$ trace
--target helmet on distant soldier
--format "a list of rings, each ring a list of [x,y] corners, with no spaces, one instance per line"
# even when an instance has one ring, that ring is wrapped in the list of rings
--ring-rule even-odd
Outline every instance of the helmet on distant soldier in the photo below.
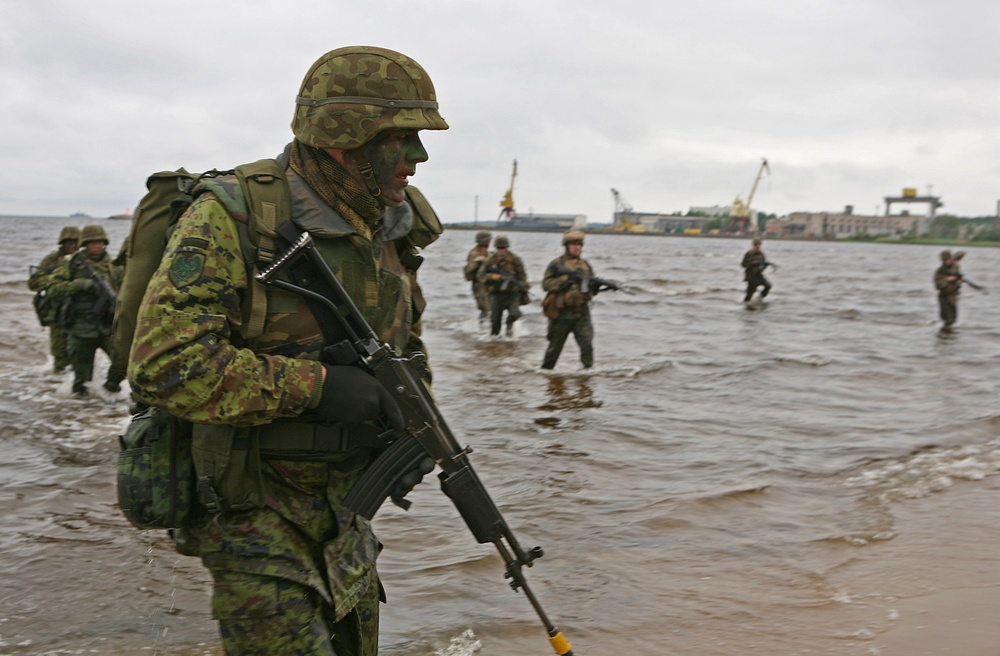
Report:
[[[510,243],[508,237],[505,235],[499,235],[494,239],[494,244],[495,248],[509,248]]]
[[[95,241],[102,241],[106,244],[110,243],[103,227],[99,225],[88,225],[83,228],[80,233],[80,246],[85,246],[87,243]]]
[[[475,241],[477,245],[482,246],[488,246],[490,242],[492,236],[490,232],[486,231],[478,231],[475,237]]]
[[[80,238],[80,229],[74,226],[67,226],[62,229],[59,236],[58,241],[60,244],[65,241],[78,241]]]
[[[952,254],[950,250],[945,250],[940,253],[940,259],[943,261],[947,260],[951,260],[953,259]]]
[[[291,126],[296,139],[310,147],[349,150],[361,146],[383,131],[391,129],[446,130],[449,126],[440,114],[433,85],[425,70],[416,62],[402,54],[388,49],[366,46],[353,46],[336,49],[325,54],[314,63],[305,77],[296,100],[296,109]]]
[[[580,230],[570,230],[563,235],[562,240],[562,245],[566,245],[575,242],[583,244],[585,237],[585,233]]]
[[[759,237],[754,237],[752,240],[752,244],[756,245],[760,245],[762,243],[762,239]]]

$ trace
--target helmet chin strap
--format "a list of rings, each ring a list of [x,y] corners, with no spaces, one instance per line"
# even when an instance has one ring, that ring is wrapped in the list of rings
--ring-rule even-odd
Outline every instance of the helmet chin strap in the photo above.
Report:
[[[372,167],[364,153],[362,146],[348,151],[359,171],[369,192],[373,197],[381,199],[382,193],[377,181]]]

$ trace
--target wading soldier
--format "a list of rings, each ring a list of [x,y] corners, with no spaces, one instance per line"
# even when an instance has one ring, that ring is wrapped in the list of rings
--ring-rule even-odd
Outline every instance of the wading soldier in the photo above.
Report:
[[[471,282],[472,292],[479,311],[479,319],[480,327],[485,322],[490,312],[490,297],[479,280],[479,273],[483,263],[489,255],[489,246],[491,239],[491,234],[487,231],[478,231],[475,237],[476,244],[469,252],[467,256],[467,263],[464,269],[465,279]]]
[[[761,250],[761,237],[754,237],[752,241],[752,248],[744,254],[742,266],[745,270],[745,280],[747,285],[744,303],[750,302],[757,288],[762,287],[760,297],[761,301],[767,296],[771,288],[771,284],[764,276],[764,269],[769,265],[764,254]]]
[[[117,293],[122,277],[122,269],[114,265],[106,250],[109,240],[101,225],[89,225],[82,229],[80,235],[80,249],[64,261],[52,275],[52,283],[47,292],[66,307],[60,310],[67,336],[68,354],[74,373],[72,393],[82,397],[88,394],[87,385],[93,377],[94,359],[98,349],[110,355],[110,343]],[[103,387],[110,392],[119,392],[121,379],[109,370]]]
[[[589,304],[597,289],[591,289],[590,281],[593,276],[593,268],[581,256],[585,236],[582,231],[571,230],[562,237],[564,253],[549,264],[544,275],[542,286],[547,295],[543,301],[543,310],[548,318],[547,340],[548,344],[541,367],[545,369],[554,369],[569,334],[573,334],[580,351],[580,360],[585,369],[593,366],[593,332]]]
[[[949,250],[945,250],[940,253],[941,264],[935,272],[934,277],[934,284],[938,292],[940,318],[943,322],[942,330],[949,331],[957,319],[957,306],[958,296],[963,279],[959,274],[959,266]]]
[[[380,547],[368,520],[345,509],[344,497],[372,461],[380,432],[372,420],[401,424],[399,409],[387,389],[359,367],[321,363],[322,330],[303,297],[268,286],[263,334],[246,342],[240,337],[251,284],[240,235],[246,235],[246,209],[238,183],[231,177],[218,180],[227,193],[202,192],[178,222],[140,308],[129,368],[130,383],[139,398],[194,423],[193,449],[202,518],[179,532],[178,549],[201,557],[215,579],[212,606],[227,654],[372,656],[377,653],[380,586],[375,564]],[[363,46],[337,49],[321,57],[306,74],[295,102],[292,143],[278,159],[289,187],[291,223],[311,233],[323,258],[337,271],[348,293],[382,339],[403,354],[422,348],[412,329],[419,316],[415,280],[400,259],[415,252],[409,244],[416,216],[406,200],[408,179],[428,157],[418,131],[446,129],[429,75],[414,60],[391,50]]]
[[[479,280],[483,288],[490,298],[491,320],[491,335],[499,335],[505,311],[507,313],[506,324],[506,336],[512,335],[514,322],[521,317],[520,306],[525,302],[530,285],[527,281],[523,262],[520,257],[509,250],[510,242],[506,235],[498,235],[493,242],[495,250],[483,263],[480,269]]]
[[[36,301],[36,309],[43,326],[49,326],[50,350],[54,362],[53,369],[54,373],[62,373],[69,363],[67,336],[65,330],[57,324],[58,303],[47,297],[47,289],[53,283],[51,276],[67,256],[78,251],[80,232],[78,227],[64,227],[60,233],[58,241],[59,247],[47,255],[31,270],[28,281],[28,288],[37,294],[43,292],[40,298],[44,299],[40,307]]]

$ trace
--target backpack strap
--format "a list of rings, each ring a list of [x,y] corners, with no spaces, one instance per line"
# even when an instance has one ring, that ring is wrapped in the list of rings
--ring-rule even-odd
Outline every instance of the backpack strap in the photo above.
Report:
[[[250,242],[257,250],[253,265],[248,267],[249,311],[246,315],[242,331],[244,340],[250,340],[263,334],[267,308],[266,287],[252,276],[256,271],[263,270],[272,263],[276,254],[275,240],[277,236],[276,227],[291,217],[291,198],[283,168],[273,159],[263,159],[253,163],[242,165],[236,168],[236,176],[239,181],[246,201],[248,213],[248,234]]]

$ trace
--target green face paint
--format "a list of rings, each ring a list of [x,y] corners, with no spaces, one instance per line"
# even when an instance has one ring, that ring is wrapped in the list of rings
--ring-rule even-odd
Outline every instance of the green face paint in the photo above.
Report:
[[[421,142],[417,130],[388,130],[382,132],[362,147],[367,160],[370,164],[386,205],[398,207],[405,199],[404,191],[409,177],[415,174],[416,164],[428,160],[428,155]]]

